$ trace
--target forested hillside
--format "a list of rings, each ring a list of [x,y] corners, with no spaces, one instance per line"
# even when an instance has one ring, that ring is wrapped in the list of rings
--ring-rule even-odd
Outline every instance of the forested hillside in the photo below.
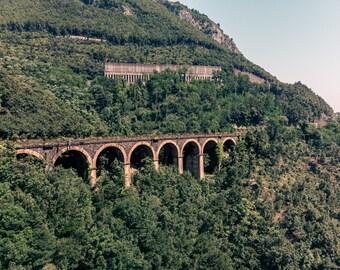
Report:
[[[13,151],[2,146],[0,160],[0,269],[65,269],[307,269],[338,269],[340,265],[339,219],[340,215],[339,171],[340,153],[340,126],[332,125],[319,130],[310,127],[288,128],[283,118],[281,121],[271,121],[266,130],[260,129],[249,132],[239,142],[229,158],[223,161],[222,169],[218,175],[203,181],[197,180],[187,173],[179,175],[171,168],[162,167],[159,172],[154,171],[151,160],[133,179],[134,188],[123,190],[124,175],[119,164],[114,165],[97,185],[96,190],[91,192],[89,186],[71,170],[56,168],[46,175],[42,164],[32,159],[16,160]]]
[[[307,269],[340,269],[340,189],[340,135],[339,119],[333,119],[326,127],[316,128],[309,124],[324,114],[330,116],[334,113],[328,104],[302,83],[284,84],[266,71],[249,61],[233,47],[215,41],[210,27],[199,29],[182,19],[162,0],[0,0],[0,269]],[[28,139],[48,139],[64,137],[99,137],[121,135],[234,132],[237,127],[247,127],[234,149],[224,155],[220,170],[200,182],[188,173],[179,176],[175,168],[162,167],[156,172],[151,161],[144,160],[142,169],[134,174],[131,188],[125,190],[122,164],[115,162],[106,168],[96,186],[91,189],[87,181],[78,177],[75,171],[57,167],[46,173],[44,163],[29,157],[16,159],[13,143]],[[106,79],[103,74],[105,60],[115,62],[222,66],[222,72],[216,74],[213,81],[184,82],[180,72],[167,71],[153,74],[150,80],[129,85],[123,80]],[[236,75],[235,70],[251,73],[263,79],[264,83],[251,83],[246,75]],[[206,22],[209,18],[195,11],[188,11],[196,21]],[[185,7],[174,4],[180,11]]]
[[[0,84],[0,137],[4,139],[104,136],[121,134],[125,135],[155,133],[212,132],[230,130],[231,125],[261,125],[266,117],[277,115],[285,115],[291,124],[313,121],[323,113],[330,115],[333,111],[323,100],[302,84],[290,85],[282,84],[264,70],[248,61],[241,55],[229,50],[186,22],[178,20],[177,16],[160,3],[149,0],[110,1],[82,2],[77,0],[67,1],[39,1],[21,0],[10,1],[0,0],[0,26],[3,30],[0,36]],[[148,84],[127,85],[127,83],[102,79],[104,60],[134,63],[158,63],[214,65],[222,66],[223,72],[217,76],[224,83],[196,82],[189,84],[181,82],[177,74],[155,75]],[[247,71],[265,79],[267,83],[260,85],[251,84],[245,77],[234,75],[235,70]],[[101,38],[103,42],[70,39],[69,35],[80,35],[93,38]]]
[[[1,97],[0,118],[0,137],[4,139],[25,138],[37,138],[74,137],[145,134],[150,133],[173,133],[230,131],[233,124],[240,126],[261,125],[267,117],[285,115],[291,124],[302,122],[310,122],[319,117],[322,113],[331,114],[332,110],[323,100],[302,84],[287,85],[276,82],[259,85],[250,83],[246,76],[236,76],[233,72],[233,65],[229,63],[227,58],[218,57],[218,52],[199,47],[195,48],[188,45],[180,45],[170,48],[129,45],[123,46],[114,46],[110,44],[75,40],[62,37],[54,37],[44,33],[20,33],[7,31],[1,34],[0,55],[0,93]],[[225,70],[217,76],[217,82],[193,82],[189,84],[182,82],[179,74],[168,72],[154,75],[149,82],[129,85],[122,81],[108,80],[102,77],[104,58],[108,57],[115,61],[138,62],[161,62],[169,56],[179,63],[220,64]],[[91,86],[87,83],[91,78]]]

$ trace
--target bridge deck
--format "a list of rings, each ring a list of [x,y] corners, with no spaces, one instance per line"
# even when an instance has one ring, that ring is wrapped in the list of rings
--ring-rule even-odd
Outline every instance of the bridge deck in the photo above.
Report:
[[[51,147],[60,147],[74,145],[91,145],[111,143],[137,142],[144,141],[172,140],[194,139],[217,138],[215,139],[226,137],[235,138],[239,135],[227,133],[214,133],[212,134],[191,134],[169,135],[148,135],[126,136],[109,137],[101,138],[103,137],[82,139],[80,138],[75,139],[73,138],[67,138],[51,140],[32,140],[17,142],[15,144],[16,149],[34,148]]]

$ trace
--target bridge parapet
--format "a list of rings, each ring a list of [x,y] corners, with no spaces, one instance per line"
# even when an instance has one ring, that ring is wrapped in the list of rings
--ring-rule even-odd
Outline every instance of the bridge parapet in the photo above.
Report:
[[[204,173],[205,156],[209,150],[212,156],[215,153],[210,148],[216,146],[217,142],[221,142],[225,145],[235,145],[237,140],[237,134],[217,133],[219,134],[193,134],[171,135],[149,135],[129,137],[92,138],[86,139],[73,139],[42,141],[31,141],[21,142],[16,144],[16,150],[18,155],[32,155],[45,160],[47,171],[57,165],[62,165],[63,159],[67,160],[69,167],[73,167],[79,164],[79,158],[83,159],[90,176],[91,185],[94,186],[98,178],[97,168],[101,166],[100,161],[100,156],[109,155],[124,164],[125,182],[126,188],[131,185],[131,177],[132,171],[140,165],[140,160],[148,155],[153,161],[157,170],[160,164],[165,165],[172,165],[177,167],[179,172],[189,171],[199,179],[204,178]]]

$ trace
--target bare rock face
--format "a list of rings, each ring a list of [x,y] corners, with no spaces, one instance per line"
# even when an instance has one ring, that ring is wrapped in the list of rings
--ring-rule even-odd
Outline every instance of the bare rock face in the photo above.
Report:
[[[265,80],[264,79],[260,77],[255,75],[255,74],[243,71],[242,71],[235,69],[234,72],[235,75],[246,75],[249,79],[250,82],[258,84],[263,84],[267,81]]]
[[[123,13],[124,15],[129,16],[133,16],[134,15],[133,12],[129,9],[130,8],[124,5],[122,5]]]
[[[190,10],[185,6],[177,2],[176,3],[170,2],[166,0],[159,0],[159,2],[163,4],[169,10],[174,13],[182,20],[190,24],[197,29],[198,29],[205,34],[209,36],[213,39],[218,43],[224,46],[230,50],[236,53],[241,54],[240,50],[237,47],[232,38],[225,34],[224,34],[222,29],[216,23],[211,20],[206,16],[201,14],[194,10]]]

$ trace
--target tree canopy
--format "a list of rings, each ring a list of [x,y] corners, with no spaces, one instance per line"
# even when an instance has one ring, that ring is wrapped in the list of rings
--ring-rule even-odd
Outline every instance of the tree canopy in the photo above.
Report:
[[[16,160],[12,149],[5,145],[1,145],[0,166],[0,268],[5,269],[311,269],[335,269],[340,266],[339,219],[340,196],[338,166],[340,158],[339,137],[339,126],[331,125],[319,130],[310,126],[299,129],[287,127],[279,120],[272,120],[266,129],[254,129],[240,139],[229,158],[223,160],[220,173],[201,181],[194,178],[188,173],[180,175],[170,167],[162,167],[156,172],[151,161],[146,161],[142,170],[133,176],[133,188],[123,189],[124,178],[121,166],[118,162],[103,175],[93,191],[75,172],[58,167],[45,175],[43,164],[32,158]]]

